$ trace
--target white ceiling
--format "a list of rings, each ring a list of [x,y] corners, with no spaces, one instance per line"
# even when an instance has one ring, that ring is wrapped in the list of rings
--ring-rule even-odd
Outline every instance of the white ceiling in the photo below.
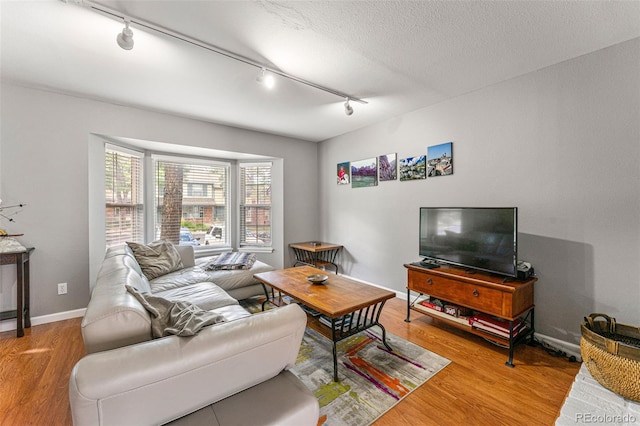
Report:
[[[367,105],[353,103],[354,115],[345,116],[341,97],[280,77],[271,92],[256,83],[257,68],[133,25],[135,47],[128,52],[119,48],[114,40],[124,23],[91,10],[83,0],[1,1],[1,78],[6,81],[130,105],[312,141],[321,141],[420,108],[640,36],[640,1],[193,1],[94,1],[136,19],[157,25],[235,53],[271,68],[367,101]]]

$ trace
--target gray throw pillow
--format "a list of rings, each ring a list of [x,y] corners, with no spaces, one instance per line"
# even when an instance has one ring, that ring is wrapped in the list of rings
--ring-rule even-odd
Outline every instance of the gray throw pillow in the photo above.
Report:
[[[131,249],[142,271],[149,281],[158,277],[183,268],[183,266],[180,255],[173,244],[165,240],[158,240],[147,245],[131,242],[126,242]]]

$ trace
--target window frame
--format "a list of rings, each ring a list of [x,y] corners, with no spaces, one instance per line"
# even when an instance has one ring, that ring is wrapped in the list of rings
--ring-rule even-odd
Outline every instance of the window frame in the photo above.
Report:
[[[238,188],[237,216],[238,224],[237,228],[238,234],[238,249],[241,251],[251,251],[263,249],[268,249],[273,247],[273,199],[272,194],[269,194],[269,204],[260,203],[250,204],[245,204],[256,209],[263,209],[268,207],[269,217],[269,233],[271,237],[267,244],[253,244],[246,242],[246,225],[243,221],[243,206],[245,206],[243,199],[245,195],[246,185],[243,185],[243,169],[251,167],[269,167],[269,192],[273,186],[273,170],[274,166],[272,161],[238,161]],[[261,238],[257,233],[256,239]],[[244,216],[246,218],[246,213]]]
[[[233,193],[234,189],[231,177],[233,173],[233,161],[226,161],[210,158],[205,158],[197,156],[190,156],[174,155],[162,153],[149,153],[149,163],[153,172],[153,176],[147,184],[147,188],[153,196],[153,200],[150,214],[148,216],[151,222],[147,228],[152,232],[153,239],[157,238],[156,230],[158,213],[156,186],[156,169],[158,162],[166,162],[177,163],[185,165],[211,167],[222,167],[226,169],[226,194],[225,207],[226,209],[224,226],[227,230],[232,229],[233,206],[231,194]],[[211,253],[228,251],[232,250],[234,246],[232,234],[227,233],[226,240],[219,244],[205,246],[206,236],[202,235],[205,240],[200,240],[200,245],[193,247],[197,254],[204,253]],[[184,197],[193,197],[188,194],[188,183],[183,182],[183,207],[185,206],[184,201]],[[184,210],[182,211],[181,223],[184,219]],[[212,189],[212,199],[215,193]],[[203,206],[197,206],[201,210]],[[212,210],[215,212],[215,206]],[[224,194],[225,188],[222,189]]]

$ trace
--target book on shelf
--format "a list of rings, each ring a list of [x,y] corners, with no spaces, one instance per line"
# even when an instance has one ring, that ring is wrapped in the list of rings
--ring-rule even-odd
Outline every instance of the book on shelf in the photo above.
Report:
[[[509,333],[509,321],[504,319],[497,318],[486,314],[480,313],[475,314],[477,315],[472,316],[469,320],[470,325],[478,324],[482,324],[489,327]],[[523,321],[521,318],[519,318],[513,321],[513,326],[514,330],[522,325]]]
[[[298,302],[289,296],[285,296],[287,295],[281,297],[282,301],[282,302],[286,304],[297,304]]]
[[[494,327],[478,322],[473,322],[469,321],[473,329],[476,329],[507,339],[509,338],[509,332],[508,328],[506,330]],[[523,322],[521,322],[517,325],[514,325],[512,337],[516,337],[527,328]]]
[[[316,317],[321,315],[321,313],[303,304],[299,304],[299,305],[303,310],[311,315],[311,316]]]
[[[351,322],[351,316],[342,316],[344,317],[336,318],[334,321],[336,328],[342,327],[343,323],[348,326]],[[331,318],[328,317],[324,315],[319,316],[319,321],[323,324],[329,327],[331,327]]]
[[[429,299],[426,299],[421,301],[420,300],[419,304],[427,308],[441,312],[443,311],[443,307],[441,304],[433,303],[435,302]]]
[[[456,304],[446,303],[444,306],[444,312],[449,315],[453,316],[457,318],[465,318],[469,317],[473,315],[473,311],[470,309]]]

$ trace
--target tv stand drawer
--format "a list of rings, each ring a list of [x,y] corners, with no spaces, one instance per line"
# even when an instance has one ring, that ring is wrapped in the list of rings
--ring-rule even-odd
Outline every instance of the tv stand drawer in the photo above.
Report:
[[[422,293],[473,309],[491,314],[500,316],[504,315],[503,308],[504,304],[503,302],[504,294],[502,291],[482,286],[476,284],[463,282],[458,280],[435,276],[427,273],[410,270],[408,272],[409,289]]]

